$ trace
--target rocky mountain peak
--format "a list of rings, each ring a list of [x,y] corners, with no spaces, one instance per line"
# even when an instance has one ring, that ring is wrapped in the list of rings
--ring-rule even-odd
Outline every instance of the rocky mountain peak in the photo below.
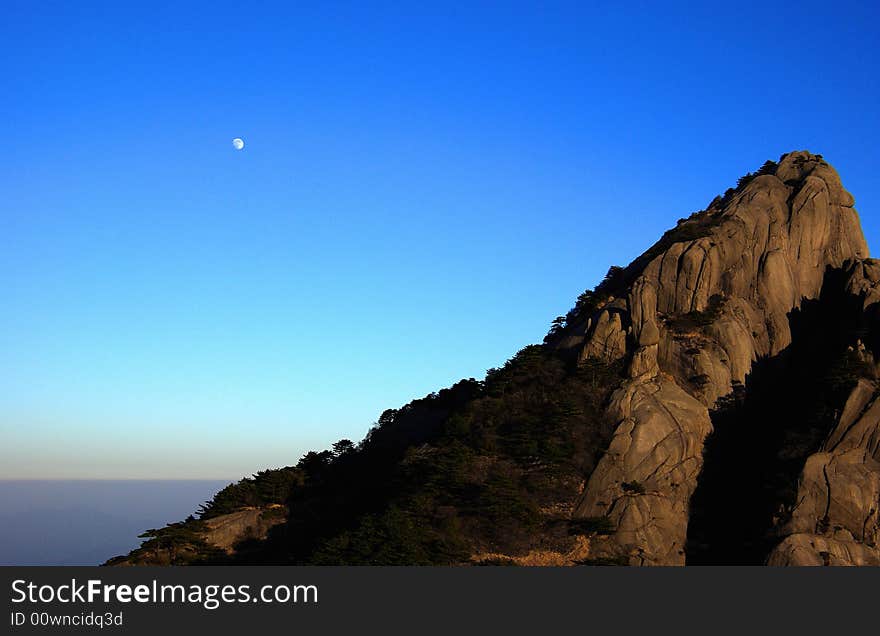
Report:
[[[737,186],[711,202],[707,209],[682,220],[644,254],[608,282],[608,300],[575,316],[555,345],[578,350],[581,359],[592,356],[613,359],[629,356],[631,378],[666,371],[707,406],[732,390],[733,383],[742,383],[755,358],[776,354],[790,343],[787,314],[805,299],[817,298],[827,267],[840,268],[847,262],[867,258],[868,250],[851,196],[843,187],[836,171],[819,155],[798,151],[783,155],[779,163],[767,162],[758,172],[741,177]]]
[[[579,359],[626,360],[628,377],[613,395],[607,412],[618,424],[609,448],[589,480],[576,514],[586,517],[608,517],[617,530],[597,543],[598,554],[636,564],[684,564],[690,501],[703,466],[704,444],[713,427],[709,411],[744,387],[756,361],[780,356],[792,346],[791,317],[806,302],[819,300],[830,272],[849,272],[848,290],[865,296],[875,293],[878,268],[868,259],[868,250],[851,194],[845,190],[836,171],[819,155],[795,150],[741,178],[735,187],[713,200],[707,208],[684,219],[626,268],[613,269],[597,289],[582,296],[564,325],[547,339],[550,346],[574,352]],[[864,500],[851,503],[877,526],[878,494],[869,488]],[[876,439],[879,416],[859,426],[868,430],[860,439]],[[791,548],[775,561],[806,558],[803,545],[797,543],[797,558]],[[807,462],[814,501],[818,501],[816,467]],[[873,394],[873,384],[854,399],[864,409]],[[803,530],[813,511],[799,511],[797,529]],[[869,559],[861,548],[838,552]],[[840,481],[849,485],[854,476],[847,473]],[[874,446],[862,450],[878,455]],[[637,482],[639,489],[624,487]]]

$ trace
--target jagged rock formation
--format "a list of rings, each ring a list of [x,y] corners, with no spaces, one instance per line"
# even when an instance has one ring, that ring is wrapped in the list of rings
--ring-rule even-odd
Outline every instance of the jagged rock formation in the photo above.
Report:
[[[620,273],[604,301],[570,317],[569,324],[549,344],[577,352],[580,358],[628,359],[628,378],[614,394],[607,412],[619,423],[612,442],[589,481],[575,515],[609,518],[617,530],[593,543],[595,556],[624,559],[631,564],[684,564],[690,499],[702,467],[703,442],[712,429],[709,409],[744,383],[756,360],[781,353],[792,341],[788,315],[806,299],[818,299],[828,269],[852,268],[850,292],[864,294],[866,305],[875,302],[880,269],[870,260],[852,197],[842,186],[836,171],[818,155],[794,151],[716,200],[704,211],[682,221],[645,254]],[[804,562],[801,533],[805,533],[819,500],[824,477],[822,467],[830,466],[842,497],[828,514],[847,531],[834,541],[869,540],[861,524],[870,517],[876,529],[877,485],[877,448],[865,439],[876,439],[876,421],[852,405],[846,415],[859,412],[859,426],[843,419],[826,449],[807,462],[803,478],[804,500],[791,524],[792,537],[775,554],[772,561]],[[818,551],[842,555],[840,561],[870,562],[858,549],[843,547]],[[863,387],[856,402],[861,405],[872,388]]]

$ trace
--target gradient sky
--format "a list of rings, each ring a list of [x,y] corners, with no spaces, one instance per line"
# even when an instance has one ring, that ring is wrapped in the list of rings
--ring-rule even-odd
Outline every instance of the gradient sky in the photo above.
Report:
[[[679,218],[704,207],[742,175],[792,148],[825,154],[854,194],[869,244],[880,250],[880,209],[877,3],[583,3],[313,3],[106,3],[3,2],[0,111],[0,303],[0,477],[235,478],[263,468],[292,464],[309,448],[323,448],[341,437],[360,439],[380,412],[502,363],[526,343],[539,342],[552,321],[614,264],[627,264]],[[239,153],[230,144],[237,135],[248,145]]]

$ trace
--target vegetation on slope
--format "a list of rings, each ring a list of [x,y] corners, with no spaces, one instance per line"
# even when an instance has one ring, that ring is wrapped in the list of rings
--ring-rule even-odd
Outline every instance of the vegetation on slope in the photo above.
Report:
[[[265,470],[230,485],[219,491],[212,499],[201,506],[199,510],[199,518],[203,520],[230,513],[248,507],[263,507],[273,504],[283,504],[289,496],[294,487],[302,483],[303,477],[302,471],[294,467],[288,467],[279,469]]]
[[[621,369],[593,360],[579,366],[543,344],[525,347],[501,368],[489,370],[484,381],[468,379],[399,408],[385,411],[361,443],[341,440],[325,451],[307,453],[294,467],[265,471],[226,487],[200,508],[199,517],[146,532],[143,546],[129,555],[107,562],[196,564],[205,563],[388,564],[451,564],[477,562],[479,554],[518,555],[535,549],[565,551],[582,536],[608,531],[606,519],[593,520],[592,525],[570,520],[570,509],[610,438],[612,425],[605,421],[603,403],[620,378]],[[271,530],[267,540],[242,540],[231,557],[203,540],[206,520],[249,507],[266,507],[272,504],[286,504],[287,522]]]
[[[395,410],[386,411],[360,445],[340,441],[332,451],[307,454],[297,465],[304,475],[303,484],[291,492],[288,523],[271,534],[269,541],[240,546],[239,560],[316,564],[447,564],[467,562],[478,553],[520,554],[536,547],[563,549],[571,540],[568,515],[572,504],[610,437],[610,426],[604,421],[602,405],[620,370],[594,361],[578,367],[538,344],[524,348],[501,369],[490,369],[484,381],[466,380]]]
[[[197,517],[191,515],[183,521],[172,523],[162,528],[148,530],[138,536],[144,540],[139,548],[124,556],[116,557],[108,561],[107,565],[128,564],[157,564],[182,565],[226,560],[226,552],[206,542],[205,537],[209,530],[207,520],[249,508],[265,508],[263,515],[271,517],[283,512],[283,506],[296,486],[302,483],[303,472],[295,466],[261,471],[252,476],[226,486],[200,507]]]

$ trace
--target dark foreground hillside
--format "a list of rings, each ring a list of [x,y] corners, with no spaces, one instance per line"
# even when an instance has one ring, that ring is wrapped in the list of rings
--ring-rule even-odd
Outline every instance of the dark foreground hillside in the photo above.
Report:
[[[583,541],[594,524],[589,520],[571,520],[571,510],[613,429],[602,409],[610,390],[619,380],[620,367],[596,361],[581,365],[541,345],[524,348],[501,369],[491,370],[484,381],[466,380],[395,410],[388,410],[359,445],[342,439],[330,451],[308,453],[294,468],[262,473],[220,493],[197,519],[160,531],[143,548],[118,562],[155,562],[158,547],[163,561],[177,563],[213,561],[333,564],[431,564],[524,562],[564,564],[589,559]],[[267,538],[241,541],[234,555],[223,555],[198,537],[216,513],[266,506],[283,502],[289,511],[286,523],[273,528]],[[269,477],[286,483],[286,490],[270,496],[254,496]]]

